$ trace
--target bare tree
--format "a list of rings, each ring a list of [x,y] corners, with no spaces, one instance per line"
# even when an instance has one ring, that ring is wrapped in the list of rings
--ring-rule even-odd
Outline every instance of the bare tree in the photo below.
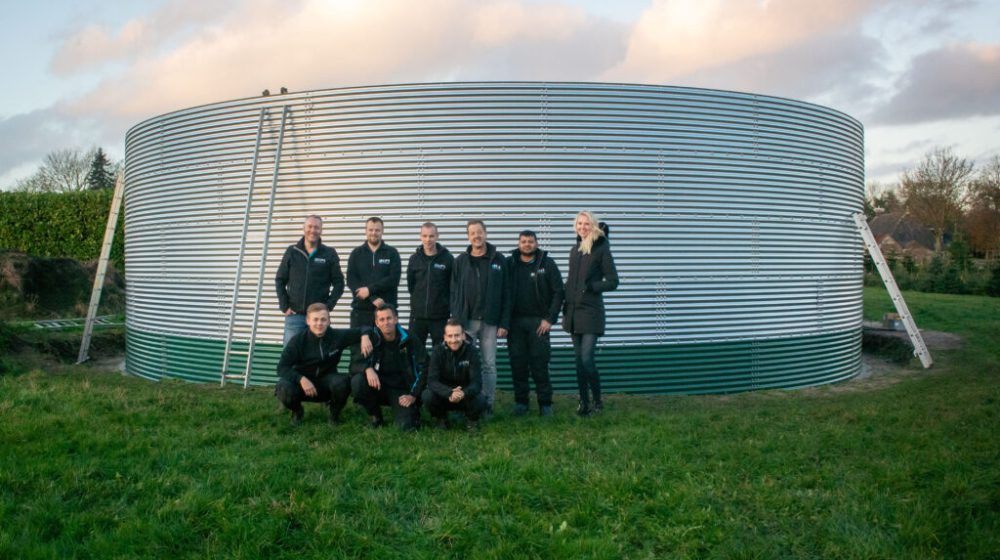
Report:
[[[78,149],[65,149],[51,152],[46,155],[40,167],[35,174],[18,182],[15,189],[39,192],[67,192],[83,190],[88,187],[87,178],[91,163],[96,153],[96,148],[84,152]]]
[[[913,217],[932,229],[934,235],[935,251],[941,251],[944,233],[955,224],[962,214],[962,204],[973,174],[973,163],[952,153],[951,149],[939,147],[927,153],[914,169],[903,171],[900,181],[900,189],[906,208]]]
[[[866,185],[865,202],[864,206],[866,215],[869,220],[881,213],[888,213],[895,212],[902,209],[902,205],[896,193],[897,189],[897,185],[889,185],[876,180],[872,180]]]
[[[967,204],[969,208],[965,221],[965,230],[973,250],[984,253],[989,257],[1000,252],[1000,155],[994,155],[980,170],[975,179],[970,185],[967,200]]]

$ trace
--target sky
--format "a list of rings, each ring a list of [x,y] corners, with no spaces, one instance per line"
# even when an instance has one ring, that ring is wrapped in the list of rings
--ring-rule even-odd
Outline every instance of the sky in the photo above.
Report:
[[[859,119],[865,127],[867,180],[890,184],[934,147],[951,147],[956,154],[981,163],[1000,152],[1000,2],[991,0],[180,0],[35,0],[31,2],[5,2],[3,31],[0,35],[0,66],[7,76],[0,99],[0,190],[35,172],[46,152],[102,146],[115,161],[123,157],[125,131],[147,118],[194,105],[258,95],[265,88],[296,91],[394,83],[497,80],[616,82],[715,88],[788,97],[826,105]]]

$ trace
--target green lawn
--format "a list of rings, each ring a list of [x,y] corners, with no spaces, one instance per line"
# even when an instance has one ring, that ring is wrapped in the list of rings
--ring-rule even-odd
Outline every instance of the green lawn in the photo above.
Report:
[[[402,434],[393,429],[367,430],[353,407],[348,425],[330,429],[317,407],[307,408],[305,425],[293,430],[268,389],[246,390],[170,382],[155,383],[82,368],[54,366],[0,379],[0,558],[124,558],[147,557],[329,558],[348,557],[399,558],[580,558],[997,558],[1000,548],[1000,299],[907,293],[907,299],[920,327],[957,332],[967,339],[963,349],[933,354],[937,364],[929,373],[914,367],[882,378],[808,390],[697,397],[612,397],[604,417],[574,418],[570,396],[558,397],[554,419],[508,417],[509,395],[504,395],[504,411],[476,437],[459,430]],[[883,290],[868,288],[865,293],[865,317],[876,318],[892,308]]]

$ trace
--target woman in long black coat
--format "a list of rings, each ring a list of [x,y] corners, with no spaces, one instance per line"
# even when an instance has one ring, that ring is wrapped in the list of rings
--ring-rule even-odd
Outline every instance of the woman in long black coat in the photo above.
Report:
[[[582,211],[576,216],[575,227],[578,242],[571,248],[569,255],[569,270],[565,290],[563,328],[572,338],[575,355],[580,402],[577,413],[583,416],[601,412],[603,407],[599,374],[595,362],[595,353],[597,338],[605,333],[605,311],[602,294],[617,288],[619,281],[608,238],[591,212]],[[591,408],[591,394],[593,398],[593,408]]]

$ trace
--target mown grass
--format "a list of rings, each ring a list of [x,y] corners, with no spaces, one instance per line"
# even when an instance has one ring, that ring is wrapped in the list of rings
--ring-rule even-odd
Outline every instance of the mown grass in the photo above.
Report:
[[[170,382],[155,383],[82,368],[52,366],[0,379],[0,558],[228,557],[233,558],[564,558],[996,558],[1000,549],[1000,299],[908,293],[906,298],[921,327],[957,332],[967,339],[963,349],[935,354],[936,367],[928,373],[913,367],[888,377],[801,391],[774,391],[727,396],[611,397],[606,415],[588,419],[573,418],[571,397],[556,397],[557,417],[514,419],[503,412],[476,437],[457,430],[402,434],[393,429],[367,430],[353,408],[348,425],[330,429],[318,407],[307,408],[305,425],[293,430],[268,389],[244,390]],[[865,317],[876,318],[892,307],[881,289],[867,288]]]

